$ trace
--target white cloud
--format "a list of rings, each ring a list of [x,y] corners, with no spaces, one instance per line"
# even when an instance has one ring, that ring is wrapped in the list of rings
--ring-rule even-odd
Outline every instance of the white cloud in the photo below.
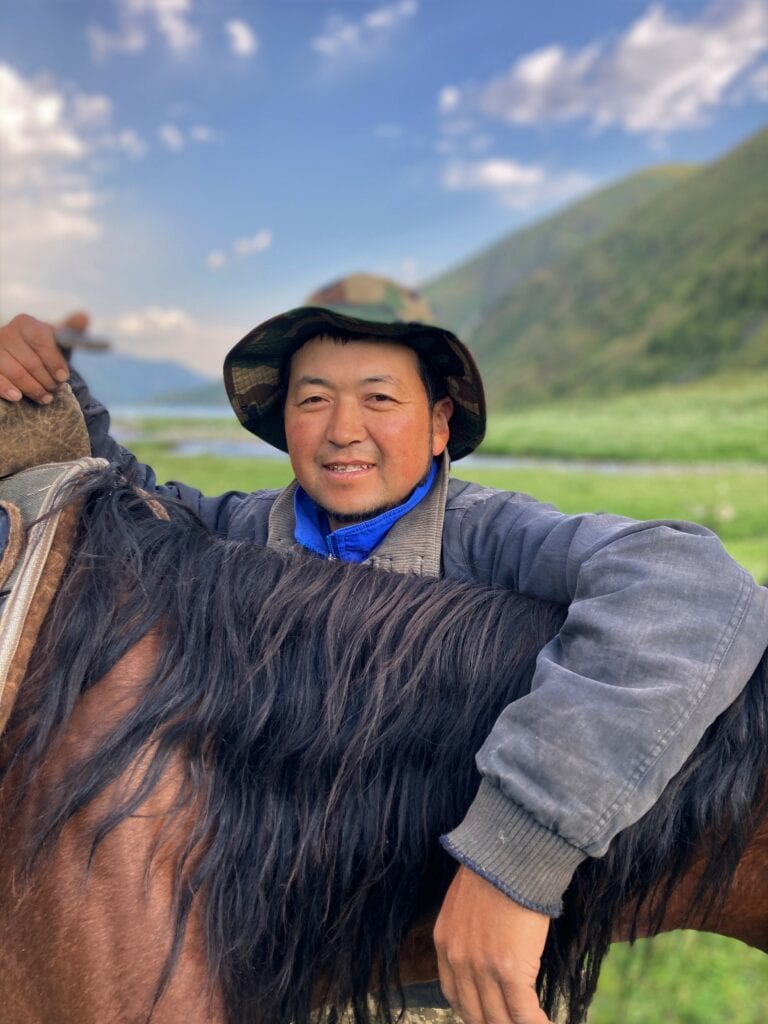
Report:
[[[176,125],[169,123],[161,125],[158,129],[158,136],[165,146],[172,151],[181,151],[185,146],[185,139],[180,129]]]
[[[234,252],[240,256],[245,256],[264,251],[271,246],[272,240],[272,232],[266,229],[263,229],[254,235],[236,240],[233,246]]]
[[[418,8],[417,0],[396,0],[396,2],[382,6],[371,11],[356,20],[351,20],[339,15],[332,15],[327,18],[323,31],[311,40],[311,47],[325,58],[334,59],[346,56],[365,57],[384,39],[394,32],[404,23],[416,15]]]
[[[229,19],[225,25],[225,31],[228,37],[231,51],[238,56],[247,57],[251,56],[258,51],[260,44],[259,38],[250,25],[241,19]]]
[[[191,140],[200,143],[208,143],[214,141],[214,132],[209,126],[202,124],[197,124],[190,127],[189,134]]]
[[[133,159],[141,159],[147,152],[147,145],[134,129],[127,128],[122,130],[113,137],[114,147],[120,150]]]
[[[491,192],[499,198],[504,205],[517,210],[530,210],[551,206],[586,192],[595,187],[595,182],[587,176],[576,172],[552,173],[541,165],[521,163],[509,158],[495,157],[477,161],[456,160],[449,163],[443,171],[442,184],[447,191],[478,190]]]
[[[85,211],[93,209],[102,204],[103,200],[103,196],[95,192],[85,188],[81,189],[62,193],[60,198],[62,207],[65,209],[75,211]]]
[[[218,270],[224,267],[227,262],[227,257],[223,250],[217,249],[211,251],[206,258],[206,264],[210,270]]]
[[[441,114],[448,114],[453,112],[458,107],[461,100],[461,90],[454,86],[444,86],[440,91],[438,95],[438,109]]]
[[[102,228],[92,213],[97,205],[97,192],[83,168],[86,160],[98,147],[97,139],[82,122],[92,120],[93,111],[101,110],[99,121],[109,114],[105,96],[70,95],[49,77],[25,78],[8,64],[0,64],[0,150],[4,158],[0,162],[0,182],[3,192],[3,202],[0,206],[0,236],[4,244],[21,245],[38,238],[88,240],[99,236]]]
[[[599,128],[616,125],[628,132],[660,136],[702,124],[716,107],[732,99],[733,90],[768,49],[768,4],[763,0],[715,0],[707,9],[686,21],[667,11],[662,4],[654,4],[611,44],[602,40],[570,53],[557,43],[527,54],[516,61],[506,73],[458,100],[448,86],[447,100],[443,97],[443,113],[454,114],[457,108],[473,110],[514,125],[583,120]],[[754,92],[761,95],[759,73]]]
[[[73,110],[64,92],[45,79],[25,79],[9,65],[0,63],[0,150],[3,154],[3,169],[7,172],[21,166],[21,161],[74,161],[86,155],[88,147],[85,139],[78,130]]]
[[[117,349],[139,357],[154,359],[172,359],[219,380],[224,355],[243,334],[243,322],[227,322],[227,314],[209,318],[202,317],[183,307],[148,305],[98,317],[94,326],[97,333],[112,338]],[[63,304],[59,308],[75,308],[76,301]]]
[[[491,158],[475,163],[462,163],[458,162],[448,165],[443,176],[443,185],[447,190],[468,189],[489,189],[493,190],[517,188],[529,188],[540,184],[544,176],[544,170],[538,166],[521,164],[511,159]]]
[[[195,321],[193,317],[183,309],[151,306],[142,310],[121,314],[113,320],[114,330],[123,336],[135,336],[156,333],[166,334],[193,329]]]
[[[45,314],[72,305],[74,291],[99,273],[98,246],[104,237],[109,195],[102,186],[103,155],[110,151],[137,157],[146,150],[142,140],[132,130],[115,128],[112,123],[112,103],[102,94],[86,94],[57,82],[50,74],[26,77],[8,63],[0,63],[0,229],[1,301],[6,313],[35,299],[34,310]]]
[[[112,115],[112,102],[107,96],[100,94],[76,94],[73,99],[73,110],[75,123],[84,127],[102,127],[110,122]]]
[[[88,26],[87,35],[94,60],[104,60],[112,54],[135,54],[143,52],[147,48],[149,41],[148,27],[152,28],[163,40],[169,49],[178,54],[184,54],[197,46],[200,40],[200,33],[189,22],[193,0],[115,0],[117,11],[118,30],[111,32],[98,25]]]
[[[146,33],[136,25],[125,25],[119,32],[111,33],[96,25],[91,25],[87,28],[86,33],[94,59],[98,61],[105,61],[110,54],[135,54],[145,51],[148,41]]]
[[[194,125],[185,132],[177,125],[167,121],[158,128],[157,133],[162,143],[170,150],[177,152],[183,150],[189,141],[202,144],[209,143],[214,140],[214,132],[209,126],[201,124]]]
[[[231,256],[237,258],[243,258],[266,251],[272,245],[273,237],[272,232],[268,229],[262,229],[253,235],[240,238],[231,243],[229,255],[224,249],[218,248],[211,251],[206,258],[206,266],[213,271],[218,271],[228,264]]]

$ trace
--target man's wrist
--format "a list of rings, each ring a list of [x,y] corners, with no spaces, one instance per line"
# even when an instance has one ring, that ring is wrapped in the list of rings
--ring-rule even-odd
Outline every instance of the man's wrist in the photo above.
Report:
[[[583,852],[540,824],[525,810],[506,798],[498,788],[483,779],[476,797],[460,825],[440,841],[443,847],[453,856],[526,908],[554,917],[562,913],[562,896],[578,866],[587,857]]]

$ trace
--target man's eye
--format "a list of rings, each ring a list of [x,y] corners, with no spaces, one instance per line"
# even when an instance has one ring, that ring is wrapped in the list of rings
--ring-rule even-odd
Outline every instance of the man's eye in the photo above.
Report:
[[[299,404],[301,406],[313,404],[318,404],[324,401],[323,396],[317,395],[310,395],[300,401]]]
[[[394,401],[393,400],[392,396],[384,394],[374,394],[370,396],[372,401],[376,403],[381,403]]]

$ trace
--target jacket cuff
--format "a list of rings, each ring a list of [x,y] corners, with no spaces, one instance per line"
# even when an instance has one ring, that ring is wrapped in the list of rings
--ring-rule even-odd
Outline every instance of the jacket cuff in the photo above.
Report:
[[[484,779],[462,823],[440,841],[443,848],[455,858],[495,886],[516,902],[529,909],[554,917],[562,914],[562,896],[579,864],[586,859],[586,854],[540,824],[523,808],[507,799],[500,790]]]

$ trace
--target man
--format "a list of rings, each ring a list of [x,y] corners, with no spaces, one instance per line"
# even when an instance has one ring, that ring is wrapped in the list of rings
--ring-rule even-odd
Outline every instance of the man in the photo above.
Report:
[[[227,356],[224,381],[236,412],[245,427],[290,454],[296,481],[283,491],[231,492],[212,499],[181,483],[164,485],[224,535],[393,569],[500,585],[570,606],[564,630],[540,654],[531,695],[506,709],[476,758],[484,781],[466,819],[443,843],[462,865],[447,895],[435,931],[442,991],[467,1024],[544,1024],[533,987],[550,917],[559,914],[561,895],[580,860],[603,854],[613,835],[645,813],[714,718],[732,701],[750,676],[768,640],[768,594],[728,557],[715,537],[701,526],[677,523],[642,523],[607,515],[567,516],[524,495],[500,492],[450,478],[449,463],[471,452],[484,436],[485,414],[482,384],[471,354],[451,333],[420,324],[361,321],[320,307],[294,310],[255,328]],[[0,331],[0,396],[45,401],[69,372],[48,325],[22,316]],[[157,486],[154,474],[108,437],[109,417],[74,372],[71,379],[85,415],[94,452],[124,466],[147,490]]]

